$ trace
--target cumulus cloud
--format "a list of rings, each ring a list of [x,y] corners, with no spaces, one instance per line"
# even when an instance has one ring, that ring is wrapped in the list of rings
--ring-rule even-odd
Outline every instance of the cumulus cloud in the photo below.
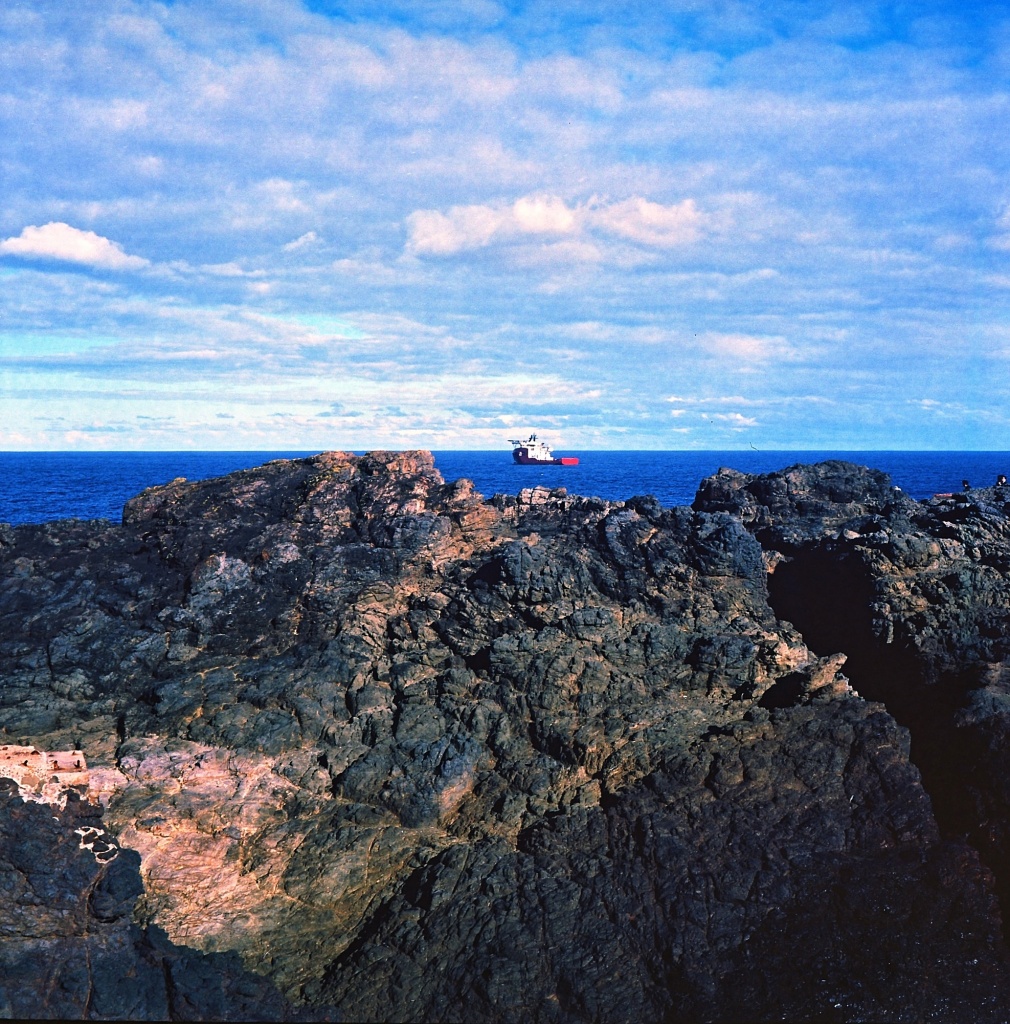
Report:
[[[8,254],[30,259],[48,259],[116,270],[138,269],[151,265],[147,259],[126,253],[119,244],[90,231],[77,229],[63,222],[51,222],[41,226],[27,225],[18,236],[8,238],[0,243],[0,254]]]
[[[571,206],[557,196],[543,194],[520,197],[510,205],[474,205],[452,207],[446,214],[436,210],[417,210],[407,218],[409,251],[415,254],[446,255],[484,247],[494,242],[508,242],[533,236],[582,237],[599,231],[642,246],[661,248],[683,245],[696,241],[702,236],[707,220],[691,198],[668,206],[638,196],[612,203],[594,200]]]
[[[412,213],[407,219],[409,234],[408,249],[415,254],[446,255],[485,246],[506,221],[508,213],[481,205],[452,207],[446,215],[436,210],[423,210]]]
[[[709,418],[727,423],[731,427],[737,429],[742,429],[757,426],[758,422],[756,418],[751,417],[747,417],[738,412],[723,414],[713,413]]]
[[[751,400],[741,395],[727,395],[723,396],[668,396],[667,401],[677,406],[668,412],[671,417],[677,419],[690,414],[694,418],[738,432],[747,429],[760,426],[760,422],[755,416],[748,416],[738,411],[715,411],[728,406],[751,406],[758,405],[766,407],[778,405],[781,400],[764,398],[757,400]]]
[[[515,226],[523,232],[534,234],[565,234],[571,232],[576,227],[576,211],[570,210],[560,198],[547,196],[522,197],[514,203],[511,213]]]
[[[557,238],[578,233],[584,210],[570,207],[560,198],[548,194],[519,197],[511,206],[473,205],[452,207],[446,214],[436,210],[418,210],[407,218],[408,232],[408,250],[415,254],[447,255],[483,247],[494,241],[508,242],[526,237]]]
[[[629,240],[649,246],[662,247],[682,245],[697,241],[701,236],[705,222],[704,217],[691,198],[676,204],[664,205],[639,197],[635,197],[594,211],[593,222],[606,230]]]

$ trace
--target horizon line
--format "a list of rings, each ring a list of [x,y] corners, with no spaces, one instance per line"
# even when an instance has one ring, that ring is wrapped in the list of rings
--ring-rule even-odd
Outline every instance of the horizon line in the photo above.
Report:
[[[216,454],[287,454],[292,456],[307,457],[328,452],[346,452],[358,456],[374,452],[428,451],[434,454],[445,453],[495,453],[511,455],[505,448],[423,448],[374,446],[358,448],[333,447],[329,448],[297,448],[293,447],[257,448],[232,448],[82,449],[78,448],[56,449],[0,449],[0,455],[38,454],[61,455],[181,455]],[[1010,448],[863,448],[819,447],[758,448],[747,447],[692,448],[571,448],[565,450],[581,453],[615,454],[640,453],[699,454],[715,452],[746,453],[750,452],[771,454],[823,452],[842,453],[931,453],[965,453],[1010,454]]]

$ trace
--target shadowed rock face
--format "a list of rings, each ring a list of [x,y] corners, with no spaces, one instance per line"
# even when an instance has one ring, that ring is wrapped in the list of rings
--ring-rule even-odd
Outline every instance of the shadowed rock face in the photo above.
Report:
[[[915,503],[890,486],[884,474],[845,463],[826,463],[755,477],[724,470],[702,483],[694,507],[735,513],[762,542],[776,568],[770,580],[771,601],[780,615],[800,627],[808,643],[817,651],[845,650],[847,672],[862,696],[879,700],[912,732],[912,758],[921,771],[941,825],[947,834],[966,836],[995,873],[1005,915],[1010,909],[1010,614],[1010,489],[992,486]],[[837,501],[822,501],[827,489],[834,488]]]
[[[846,644],[807,644],[770,606],[813,600],[802,566],[837,567],[862,596],[878,579],[859,561],[890,516],[909,522],[904,550],[932,552],[913,517],[926,508],[897,497],[884,476],[834,463],[753,479],[725,471],[702,485],[696,509],[663,509],[651,497],[611,503],[537,489],[485,502],[467,481],[444,485],[427,452],[318,455],[200,483],[174,482],[128,502],[121,525],[71,521],[0,532],[0,738],[48,749],[83,749],[105,810],[100,824],[137,855],[143,888],[124,927],[167,938],[193,960],[230,953],[228,971],[263,974],[306,1013],[369,1020],[875,1019],[1005,1019],[1010,995],[992,876],[956,830],[938,828],[902,730],[884,707],[855,695],[840,671]],[[62,873],[61,891],[24,906],[6,948],[34,950],[38,997],[60,948],[40,924],[52,902],[121,883],[104,880],[126,854],[84,876]],[[164,1016],[154,983],[152,1001],[92,1015]],[[956,642],[937,638],[937,673],[960,661]],[[888,602],[892,633],[919,605]],[[105,935],[82,916],[73,934]],[[975,554],[958,556],[978,578]]]

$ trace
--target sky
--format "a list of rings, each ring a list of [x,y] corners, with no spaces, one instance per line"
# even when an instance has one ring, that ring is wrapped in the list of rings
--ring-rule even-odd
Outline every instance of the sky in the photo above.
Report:
[[[664,2],[219,0],[192,2],[8,0],[0,7],[0,450],[66,450],[501,448],[534,430],[558,449],[1010,449],[1010,8],[1003,4],[686,0]]]

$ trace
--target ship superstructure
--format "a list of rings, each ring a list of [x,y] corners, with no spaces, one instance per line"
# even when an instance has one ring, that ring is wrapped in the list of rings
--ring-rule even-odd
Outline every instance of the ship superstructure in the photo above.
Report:
[[[513,458],[516,463],[522,465],[577,465],[579,461],[577,457],[554,457],[552,450],[545,442],[539,440],[534,432],[527,440],[510,439],[509,443],[513,445]]]

